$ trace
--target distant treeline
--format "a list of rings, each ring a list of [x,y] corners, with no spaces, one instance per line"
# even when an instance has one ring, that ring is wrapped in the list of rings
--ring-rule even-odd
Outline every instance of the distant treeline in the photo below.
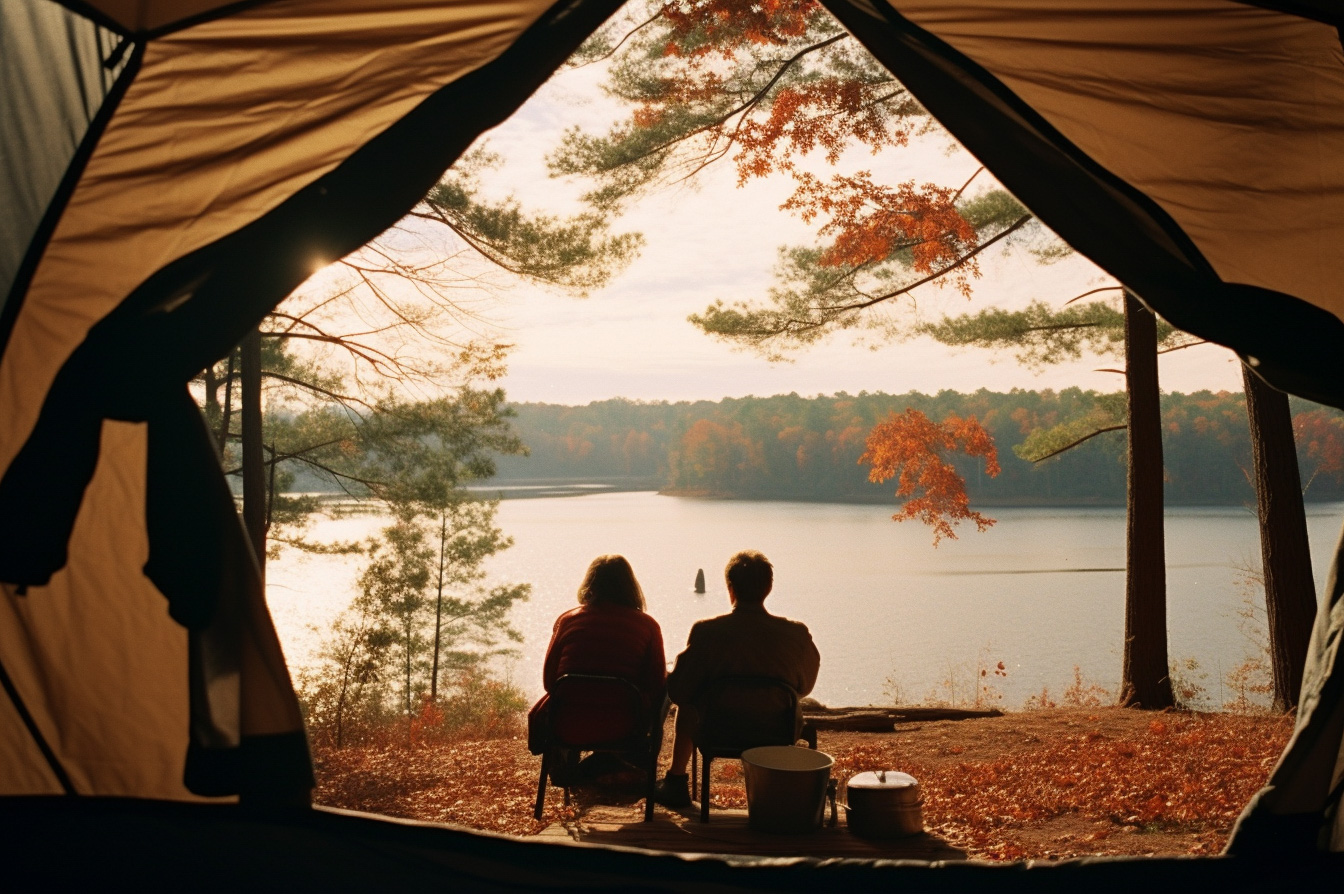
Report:
[[[1123,504],[1125,497],[1125,431],[1104,433],[1061,455],[1035,464],[1018,458],[1011,449],[1035,429],[1054,426],[1090,410],[1096,393],[1071,388],[1062,390],[920,394],[860,393],[808,398],[791,395],[674,403],[614,399],[577,407],[532,403],[515,404],[515,428],[532,453],[526,457],[505,457],[500,461],[498,483],[525,480],[625,481],[673,492],[730,498],[872,501],[892,500],[894,483],[872,485],[859,461],[869,429],[892,413],[914,408],[939,421],[950,414],[975,417],[994,435],[1003,472],[991,480],[968,460],[962,466],[972,500],[986,505],[1069,504]],[[1251,458],[1244,396],[1239,393],[1203,391],[1162,397],[1167,501],[1187,505],[1238,504],[1254,500],[1247,474]],[[1329,452],[1299,436],[1298,451],[1309,500],[1344,500],[1344,488]],[[1294,399],[1294,418],[1311,420],[1330,435],[1344,424],[1344,413]]]

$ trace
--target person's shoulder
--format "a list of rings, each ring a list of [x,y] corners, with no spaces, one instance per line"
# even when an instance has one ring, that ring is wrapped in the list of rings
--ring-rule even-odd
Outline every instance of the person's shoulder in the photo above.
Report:
[[[579,605],[560,614],[555,621],[555,626],[557,629],[570,623],[584,611],[587,606]]]
[[[773,618],[783,626],[801,634],[811,635],[807,625],[803,622],[780,615],[772,615]]]
[[[613,616],[625,619],[624,623],[645,628],[652,631],[661,632],[660,626],[655,618],[645,610],[631,606],[611,606]]]
[[[641,617],[643,624],[655,631],[661,633],[661,627],[657,620],[652,615],[645,611],[640,611],[639,614]]]
[[[707,633],[711,634],[714,630],[732,622],[732,614],[722,614],[720,615],[701,619],[694,622],[691,627],[688,635],[688,639],[695,637],[698,634],[703,636]]]

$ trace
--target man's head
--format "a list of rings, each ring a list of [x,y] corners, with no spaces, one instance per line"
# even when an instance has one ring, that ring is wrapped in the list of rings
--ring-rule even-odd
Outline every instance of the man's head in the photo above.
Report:
[[[771,563],[761,552],[753,550],[744,550],[734,555],[729,561],[725,570],[725,575],[730,597],[734,603],[760,604],[771,591],[773,582],[773,571]]]

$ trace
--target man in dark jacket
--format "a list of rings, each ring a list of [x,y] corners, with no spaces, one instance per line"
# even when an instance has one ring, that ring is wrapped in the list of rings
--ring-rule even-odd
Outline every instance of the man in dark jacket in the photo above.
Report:
[[[763,603],[773,586],[773,568],[762,553],[748,549],[731,557],[725,572],[732,612],[695,623],[690,632],[686,648],[679,655],[667,681],[667,697],[678,707],[670,769],[659,785],[657,800],[666,806],[680,808],[690,804],[687,768],[693,751],[697,720],[692,703],[709,682],[726,676],[747,675],[769,677],[784,681],[803,697],[815,686],[821,658],[805,624],[767,613]]]

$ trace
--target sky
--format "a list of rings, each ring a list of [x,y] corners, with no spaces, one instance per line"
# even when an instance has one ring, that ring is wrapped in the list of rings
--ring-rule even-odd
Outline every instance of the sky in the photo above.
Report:
[[[1081,387],[1105,391],[1120,390],[1122,383],[1114,357],[1088,357],[1038,373],[983,349],[951,349],[929,340],[855,342],[855,329],[834,334],[826,343],[795,351],[791,362],[772,362],[701,333],[686,318],[720,298],[729,301],[765,295],[779,246],[813,242],[813,229],[778,208],[791,190],[791,181],[780,178],[738,186],[731,164],[718,163],[696,182],[643,199],[617,222],[617,230],[642,232],[646,241],[641,256],[600,291],[581,299],[530,288],[510,288],[484,312],[514,346],[503,385],[512,401],[578,404],[615,397],[649,401],[704,400],[795,392],[804,395],[882,391],[891,393]],[[600,68],[560,72],[508,121],[482,137],[505,161],[497,175],[483,180],[483,188],[498,195],[513,193],[525,206],[563,214],[577,211],[584,184],[549,178],[543,157],[574,124],[601,132],[620,112],[600,93]],[[953,290],[924,285],[912,295],[923,317],[968,313],[990,306],[1019,307],[1035,299],[1058,305],[1086,291],[1115,282],[1080,255],[1046,266],[1028,252],[990,250],[982,256],[982,273],[969,300]],[[915,179],[960,185],[979,165],[944,134],[879,157],[846,158],[893,182]],[[1240,367],[1230,351],[1211,345],[1182,350],[1161,358],[1161,386],[1167,391],[1241,390]]]

